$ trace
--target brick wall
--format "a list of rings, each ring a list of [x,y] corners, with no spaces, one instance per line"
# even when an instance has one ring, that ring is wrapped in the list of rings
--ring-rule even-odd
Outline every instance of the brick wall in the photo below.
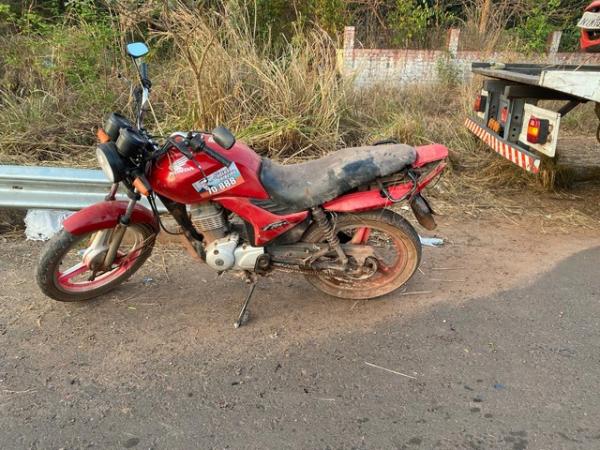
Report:
[[[469,80],[472,75],[470,71],[470,63],[477,61],[488,62],[558,64],[600,64],[600,54],[574,53],[557,53],[560,40],[560,32],[553,33],[548,39],[548,52],[533,58],[521,54],[505,52],[490,53],[471,51],[459,51],[460,30],[456,29],[449,30],[446,50],[377,49],[369,49],[355,48],[355,27],[346,27],[344,33],[344,47],[338,53],[338,63],[340,71],[346,76],[353,77],[356,85],[365,87],[383,83],[397,85],[412,83],[424,83],[437,81],[441,74],[453,72],[459,79]]]

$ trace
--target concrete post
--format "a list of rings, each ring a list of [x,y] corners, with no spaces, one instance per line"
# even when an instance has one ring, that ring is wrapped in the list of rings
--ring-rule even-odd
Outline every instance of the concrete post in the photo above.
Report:
[[[355,33],[355,27],[351,26],[347,26],[344,28],[343,43],[343,48],[341,52],[338,52],[337,63],[338,69],[342,74],[347,75],[351,72],[354,64],[354,55]]]
[[[447,42],[447,49],[451,55],[456,56],[458,51],[460,35],[460,29],[456,28],[448,29]]]
[[[355,40],[355,26],[346,26],[344,29],[343,43],[344,57],[347,58],[352,58],[354,48]]]
[[[551,57],[555,56],[558,52],[562,35],[562,31],[554,31],[549,35],[547,43],[547,50],[548,56],[552,56]]]

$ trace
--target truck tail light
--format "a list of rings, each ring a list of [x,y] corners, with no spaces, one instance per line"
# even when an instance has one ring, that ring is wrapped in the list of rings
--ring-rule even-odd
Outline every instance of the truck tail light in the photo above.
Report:
[[[487,97],[488,96],[478,95],[475,100],[473,108],[475,112],[484,112],[486,107]]]
[[[527,133],[527,142],[535,144],[545,144],[547,140],[548,136],[549,128],[549,120],[541,119],[531,116],[528,124]]]
[[[488,128],[489,128],[493,131],[498,134],[502,131],[502,125],[496,119],[492,118],[490,118],[488,122]]]
[[[504,123],[504,125],[507,121],[508,117],[508,107],[505,106],[501,109],[500,114],[500,122]]]

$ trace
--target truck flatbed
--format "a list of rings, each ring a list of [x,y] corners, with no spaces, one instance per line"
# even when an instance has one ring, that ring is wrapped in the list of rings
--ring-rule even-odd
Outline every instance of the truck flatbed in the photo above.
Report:
[[[491,78],[519,83],[526,85],[545,88],[586,101],[600,102],[600,65],[559,65],[537,64],[510,64],[475,62],[472,65],[472,72]]]
[[[581,103],[595,102],[597,115],[600,109],[600,65],[513,64],[473,62],[471,72],[484,76],[483,87],[476,99],[474,113],[464,121],[467,128],[496,153],[529,172],[541,177],[543,184],[552,185],[556,179],[573,180],[597,179],[600,175],[600,147],[593,136],[565,136],[560,131],[561,119]],[[544,100],[565,102],[558,110],[544,108],[538,103]]]

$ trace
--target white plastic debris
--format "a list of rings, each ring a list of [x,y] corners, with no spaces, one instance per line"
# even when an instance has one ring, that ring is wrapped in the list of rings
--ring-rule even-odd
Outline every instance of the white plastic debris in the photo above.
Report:
[[[68,216],[72,214],[72,211],[40,209],[32,209],[27,211],[24,221],[26,226],[25,233],[28,240],[44,241],[49,239],[60,231],[63,222]]]
[[[438,247],[443,245],[444,244],[444,240],[440,238],[419,236],[420,241],[422,245],[434,247]]]

